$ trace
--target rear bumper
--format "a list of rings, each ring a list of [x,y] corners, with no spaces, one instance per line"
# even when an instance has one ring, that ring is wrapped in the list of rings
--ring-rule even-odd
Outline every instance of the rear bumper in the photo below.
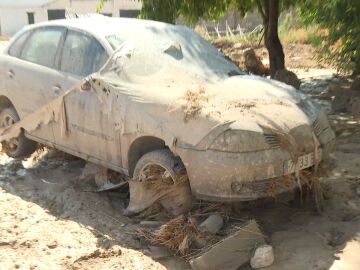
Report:
[[[279,148],[255,152],[243,153],[233,153],[214,151],[213,150],[199,151],[188,149],[177,149],[186,167],[190,182],[192,192],[196,198],[214,201],[247,201],[270,196],[294,189],[297,183],[285,177],[286,173],[284,166],[285,162],[291,159],[289,152],[283,149]],[[334,139],[321,146],[323,159],[331,152],[334,144]]]

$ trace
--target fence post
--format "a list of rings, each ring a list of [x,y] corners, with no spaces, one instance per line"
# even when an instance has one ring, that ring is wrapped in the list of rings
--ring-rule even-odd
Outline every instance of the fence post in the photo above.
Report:
[[[227,28],[229,32],[231,37],[235,36],[234,35],[228,23],[227,24],[227,20],[226,22]]]
[[[221,38],[221,36],[218,29],[219,25],[218,23],[215,28],[214,26],[214,28],[218,36],[218,38]]]
[[[204,24],[204,26],[207,38],[210,39],[211,37],[208,31],[206,24]]]

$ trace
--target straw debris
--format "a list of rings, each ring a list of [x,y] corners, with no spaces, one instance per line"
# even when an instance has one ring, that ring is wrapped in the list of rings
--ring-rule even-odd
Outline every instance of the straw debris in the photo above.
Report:
[[[256,107],[256,102],[250,101],[246,102],[236,102],[234,105],[235,108],[241,108],[247,110],[251,109],[252,108]]]
[[[208,101],[208,97],[205,94],[205,89],[201,86],[198,91],[195,91],[187,90],[183,98],[186,102],[186,103],[183,107],[185,114],[184,121],[187,122],[191,119],[196,117],[200,112],[202,108],[202,103]]]
[[[295,186],[297,183],[296,178],[292,173],[291,175],[287,175],[277,178],[273,179],[268,183],[266,187],[265,192],[268,197],[272,197],[275,198],[279,190],[288,190]]]
[[[298,147],[297,143],[295,139],[290,133],[275,129],[270,130],[275,134],[276,134],[279,144],[282,149],[288,150],[289,153],[293,162],[297,162],[299,155]]]
[[[322,171],[314,172],[313,168],[301,170],[298,177],[293,173],[282,177],[276,178],[269,182],[266,188],[265,192],[267,196],[275,198],[278,191],[284,189],[289,190],[296,185],[300,184],[300,188],[299,186],[301,192],[300,196],[301,204],[304,197],[306,200],[311,193],[313,197],[318,211],[322,212],[324,205],[324,190],[322,187],[320,179],[323,173]],[[309,194],[305,192],[307,191],[312,192]],[[303,194],[303,190],[305,191]]]
[[[154,232],[148,229],[141,229],[137,230],[137,235],[149,241],[151,244],[164,246],[170,250],[174,252],[183,256],[189,253],[193,245],[195,240],[199,237],[201,233],[199,231],[195,220],[191,218],[188,218],[182,215],[171,220],[162,226]]]

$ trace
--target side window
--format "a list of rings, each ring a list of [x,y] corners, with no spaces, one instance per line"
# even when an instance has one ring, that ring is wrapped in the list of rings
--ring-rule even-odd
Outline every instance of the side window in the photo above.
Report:
[[[108,57],[107,53],[98,41],[94,38],[82,33],[69,30],[67,35],[65,41],[63,49],[63,54],[61,60],[61,69],[62,71],[81,76],[87,76],[99,70],[103,66],[106,61]]]
[[[35,31],[30,37],[27,41],[25,45],[21,54],[20,58],[27,61],[52,68],[54,68],[57,49],[63,32],[63,28],[44,28]]]
[[[30,34],[32,32],[28,31],[21,35],[15,40],[11,46],[8,51],[8,54],[15,57],[19,57],[21,52],[22,46],[23,48],[24,43]]]

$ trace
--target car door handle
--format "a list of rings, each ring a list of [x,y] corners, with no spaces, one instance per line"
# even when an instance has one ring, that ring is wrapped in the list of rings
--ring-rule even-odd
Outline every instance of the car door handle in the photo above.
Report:
[[[13,78],[15,75],[14,71],[13,70],[9,70],[7,73],[7,74],[9,78]]]
[[[61,87],[58,85],[54,85],[52,88],[55,94],[60,94],[61,90]]]

